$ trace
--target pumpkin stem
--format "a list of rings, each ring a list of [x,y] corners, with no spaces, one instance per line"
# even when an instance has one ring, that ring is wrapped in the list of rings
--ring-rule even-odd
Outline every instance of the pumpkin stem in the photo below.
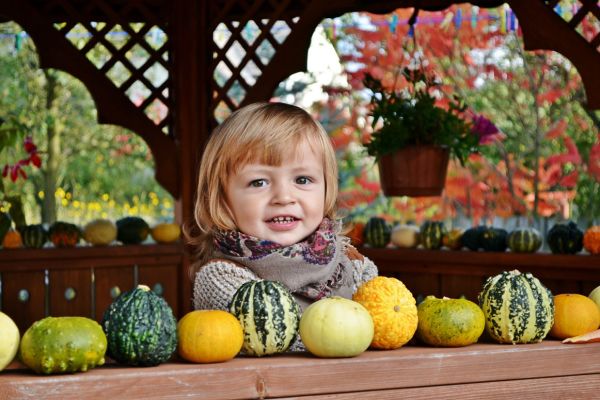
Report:
[[[401,308],[399,305],[395,305],[394,307],[394,311],[396,312],[400,312]]]
[[[137,289],[139,289],[145,291],[150,291],[150,290],[149,286],[141,284],[138,284]]]

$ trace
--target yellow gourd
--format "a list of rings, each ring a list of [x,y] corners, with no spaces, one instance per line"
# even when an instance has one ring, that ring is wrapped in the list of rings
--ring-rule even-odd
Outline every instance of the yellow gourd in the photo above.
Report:
[[[393,349],[401,347],[413,337],[417,328],[418,321],[416,301],[411,293],[399,279],[379,276],[363,284],[353,296],[353,300],[363,305],[370,313],[374,323],[374,335],[371,347],[379,349]]]
[[[5,248],[19,248],[23,246],[21,234],[17,231],[13,229],[11,229],[6,233],[2,242],[2,246]]]
[[[600,254],[600,226],[593,226],[585,231],[583,239],[583,246],[589,253],[594,254]]]
[[[178,354],[187,361],[198,363],[206,363],[223,362],[234,358],[240,351],[244,340],[242,327],[238,319],[228,312],[220,310],[198,310],[187,313],[179,322],[177,328],[178,342]]]
[[[179,225],[172,223],[160,223],[152,228],[150,233],[153,239],[158,243],[171,243],[176,241],[179,239],[181,232]]]

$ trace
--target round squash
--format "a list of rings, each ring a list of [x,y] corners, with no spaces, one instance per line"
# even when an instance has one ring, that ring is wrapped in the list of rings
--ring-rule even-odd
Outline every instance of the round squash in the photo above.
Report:
[[[364,239],[365,244],[375,248],[383,248],[387,246],[391,239],[391,227],[389,223],[382,218],[378,217],[371,217],[368,221],[363,231]]]
[[[153,227],[150,232],[153,239],[158,243],[171,243],[175,242],[179,239],[181,232],[180,225],[173,223],[160,223]]]
[[[555,312],[554,317],[554,323],[550,331],[549,335],[560,340],[585,334],[595,330],[600,326],[600,310],[594,301],[588,297],[580,294],[559,294],[554,297]]]
[[[78,243],[81,237],[81,231],[77,225],[70,223],[58,221],[53,223],[50,227],[48,231],[49,240],[53,243],[55,247],[75,247]]]
[[[228,361],[233,358],[240,352],[243,342],[243,331],[240,322],[230,313],[220,310],[198,310],[187,313],[177,324],[178,348],[178,354],[185,360],[196,363],[211,363]]]
[[[351,230],[346,234],[350,239],[352,245],[357,247],[364,245],[364,238],[363,236],[365,225],[363,222],[351,222]]]
[[[490,227],[486,227],[486,229],[482,230],[479,240],[480,245],[483,250],[487,252],[504,252],[507,248],[507,237],[508,235],[507,231],[501,228]]]
[[[243,349],[246,354],[254,356],[262,356],[285,352],[295,340],[297,335],[300,317],[300,307],[287,288],[278,282],[264,280],[262,281],[249,281],[239,287],[232,298],[229,310],[241,323],[244,333],[244,340]]]
[[[478,251],[482,247],[481,240],[483,233],[487,230],[486,226],[481,225],[479,226],[473,227],[466,229],[461,237],[461,244],[465,247],[472,251]]]
[[[47,317],[34,323],[23,335],[20,346],[20,358],[25,365],[37,373],[46,374],[85,371],[104,364],[104,358],[107,347],[107,339],[100,326],[96,321],[83,317]]]
[[[446,230],[443,222],[439,221],[426,221],[421,225],[420,230],[420,244],[426,249],[441,249],[443,242],[443,238],[446,233]]]
[[[122,293],[108,308],[103,315],[102,326],[109,342],[107,352],[110,357],[119,363],[137,366],[154,366],[169,360],[176,349],[177,343],[177,323],[171,308],[165,300],[144,285],[139,285],[132,290]]]
[[[479,295],[479,304],[484,313],[486,320],[486,330],[491,338],[500,343],[534,343],[542,341],[551,329],[554,319],[554,305],[552,293],[536,278],[530,273],[521,274],[517,269],[509,272],[505,271],[486,280]]]
[[[592,226],[585,231],[583,238],[583,247],[591,254],[600,254],[600,226]]]
[[[431,296],[427,296],[424,301],[418,305],[418,325],[416,333],[416,337],[422,342],[432,346],[456,347],[469,345],[477,342],[484,330],[485,326],[485,318],[483,313],[478,305],[466,299],[451,299],[445,297],[441,299]]]
[[[458,250],[462,249],[463,245],[461,240],[464,230],[459,228],[454,228],[449,231],[443,235],[442,242],[443,246],[451,250]]]
[[[402,248],[415,248],[419,243],[419,227],[412,225],[396,225],[392,230],[391,239],[391,243],[396,246]]]
[[[15,248],[19,248],[23,246],[22,238],[20,233],[17,231],[11,228],[12,229],[8,230],[4,236],[2,243],[2,247],[7,248],[5,249]]]
[[[117,231],[117,240],[126,245],[129,244],[139,244],[146,240],[150,231],[149,226],[145,220],[139,217],[124,217],[116,221]]]
[[[360,286],[353,296],[353,300],[359,302],[369,311],[374,323],[374,335],[371,347],[379,349],[393,349],[401,347],[413,337],[417,327],[417,309],[415,300],[412,294],[400,280],[394,278],[378,276]]]
[[[47,241],[48,237],[48,233],[42,224],[37,224],[33,225],[28,225],[20,228],[19,231],[21,235],[24,247],[29,248],[42,248]]]
[[[83,235],[84,240],[94,246],[106,246],[113,242],[117,236],[117,227],[111,220],[105,219],[95,219],[84,226]]]
[[[330,298],[325,298],[311,304],[304,311],[300,321],[299,332],[303,343],[309,352],[318,357],[354,357],[365,351],[371,343],[374,333],[373,321],[368,311],[360,304],[354,301],[340,297],[335,296]]]
[[[12,362],[19,348],[20,336],[19,329],[11,318],[6,314],[0,311],[0,371],[2,371],[6,366]]]
[[[588,296],[591,299],[596,303],[600,310],[600,286],[598,286],[592,290]]]
[[[517,253],[534,253],[542,246],[542,235],[534,228],[526,227],[528,228],[516,228],[507,236],[507,244],[511,251]]]
[[[579,252],[583,249],[583,233],[574,222],[571,221],[567,223],[557,223],[548,231],[547,238],[547,242],[553,254],[575,254]]]

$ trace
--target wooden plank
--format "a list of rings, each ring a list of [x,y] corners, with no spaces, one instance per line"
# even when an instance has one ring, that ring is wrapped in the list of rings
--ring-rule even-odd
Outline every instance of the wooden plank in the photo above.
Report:
[[[55,316],[83,316],[93,318],[92,309],[92,282],[91,269],[86,270],[54,270],[49,272],[50,300],[50,315]],[[75,295],[71,299],[70,295]]]
[[[35,321],[45,317],[45,296],[44,270],[40,271],[34,271],[18,272],[14,271],[2,272],[2,311],[11,317],[15,322],[23,334],[28,327]],[[28,298],[26,301],[21,301],[18,294],[22,291],[26,291]]]
[[[366,392],[294,397],[286,397],[280,399],[317,400],[353,400],[359,398],[363,400],[395,400],[404,398],[414,400],[428,400],[432,399],[441,400],[445,399],[452,400],[456,399],[471,400],[489,399],[487,400],[513,398],[523,400],[539,400],[541,394],[545,394],[543,399],[548,400],[554,399],[558,400],[569,399],[590,399],[598,397],[598,387],[600,387],[600,375],[581,375],[550,378],[529,379],[494,382],[437,386],[401,389],[379,390]]]
[[[172,308],[175,315],[177,316],[179,312],[177,298],[179,288],[178,279],[179,277],[176,265],[167,266],[140,266],[138,275],[139,277],[139,284],[143,284],[149,286],[154,291],[162,296]]]
[[[461,348],[438,348],[411,346],[389,351],[368,351],[355,358],[337,359],[318,359],[306,353],[292,354],[260,358],[240,357],[225,363],[200,365],[180,362],[173,362],[150,368],[121,367],[113,364],[75,375],[37,376],[14,368],[0,373],[0,398],[29,398],[62,399],[81,398],[81,392],[90,398],[104,397],[161,399],[199,396],[205,399],[275,398],[281,397],[329,395],[336,393],[365,393],[384,390],[415,389],[412,393],[427,392],[461,394],[454,390],[462,385],[489,383],[501,395],[506,382],[515,380],[514,393],[519,393],[519,380],[526,386],[523,380],[543,379],[534,384],[538,394],[544,393],[551,396],[563,385],[578,386],[578,376],[589,376],[589,385],[581,385],[586,394],[594,384],[596,388],[600,371],[600,343],[580,345],[565,345],[557,341],[545,341],[538,344],[520,345],[478,344]]]
[[[133,266],[118,266],[120,267],[108,268],[94,269],[95,301],[95,309],[94,311],[95,319],[100,322],[103,316],[104,312],[120,293],[132,289],[134,285],[134,270]]]

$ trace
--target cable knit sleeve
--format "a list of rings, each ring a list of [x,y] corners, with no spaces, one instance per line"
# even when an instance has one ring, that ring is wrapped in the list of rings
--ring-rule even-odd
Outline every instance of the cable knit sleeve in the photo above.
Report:
[[[232,297],[240,286],[246,282],[259,279],[256,275],[246,268],[226,260],[212,260],[203,266],[196,274],[194,282],[193,295],[193,304],[195,309],[216,309],[227,310]]]
[[[350,245],[348,245],[346,249],[346,254],[348,258],[352,263],[353,269],[353,293],[364,283],[372,279],[378,275],[378,270],[374,262],[360,253],[359,253],[357,249]]]

